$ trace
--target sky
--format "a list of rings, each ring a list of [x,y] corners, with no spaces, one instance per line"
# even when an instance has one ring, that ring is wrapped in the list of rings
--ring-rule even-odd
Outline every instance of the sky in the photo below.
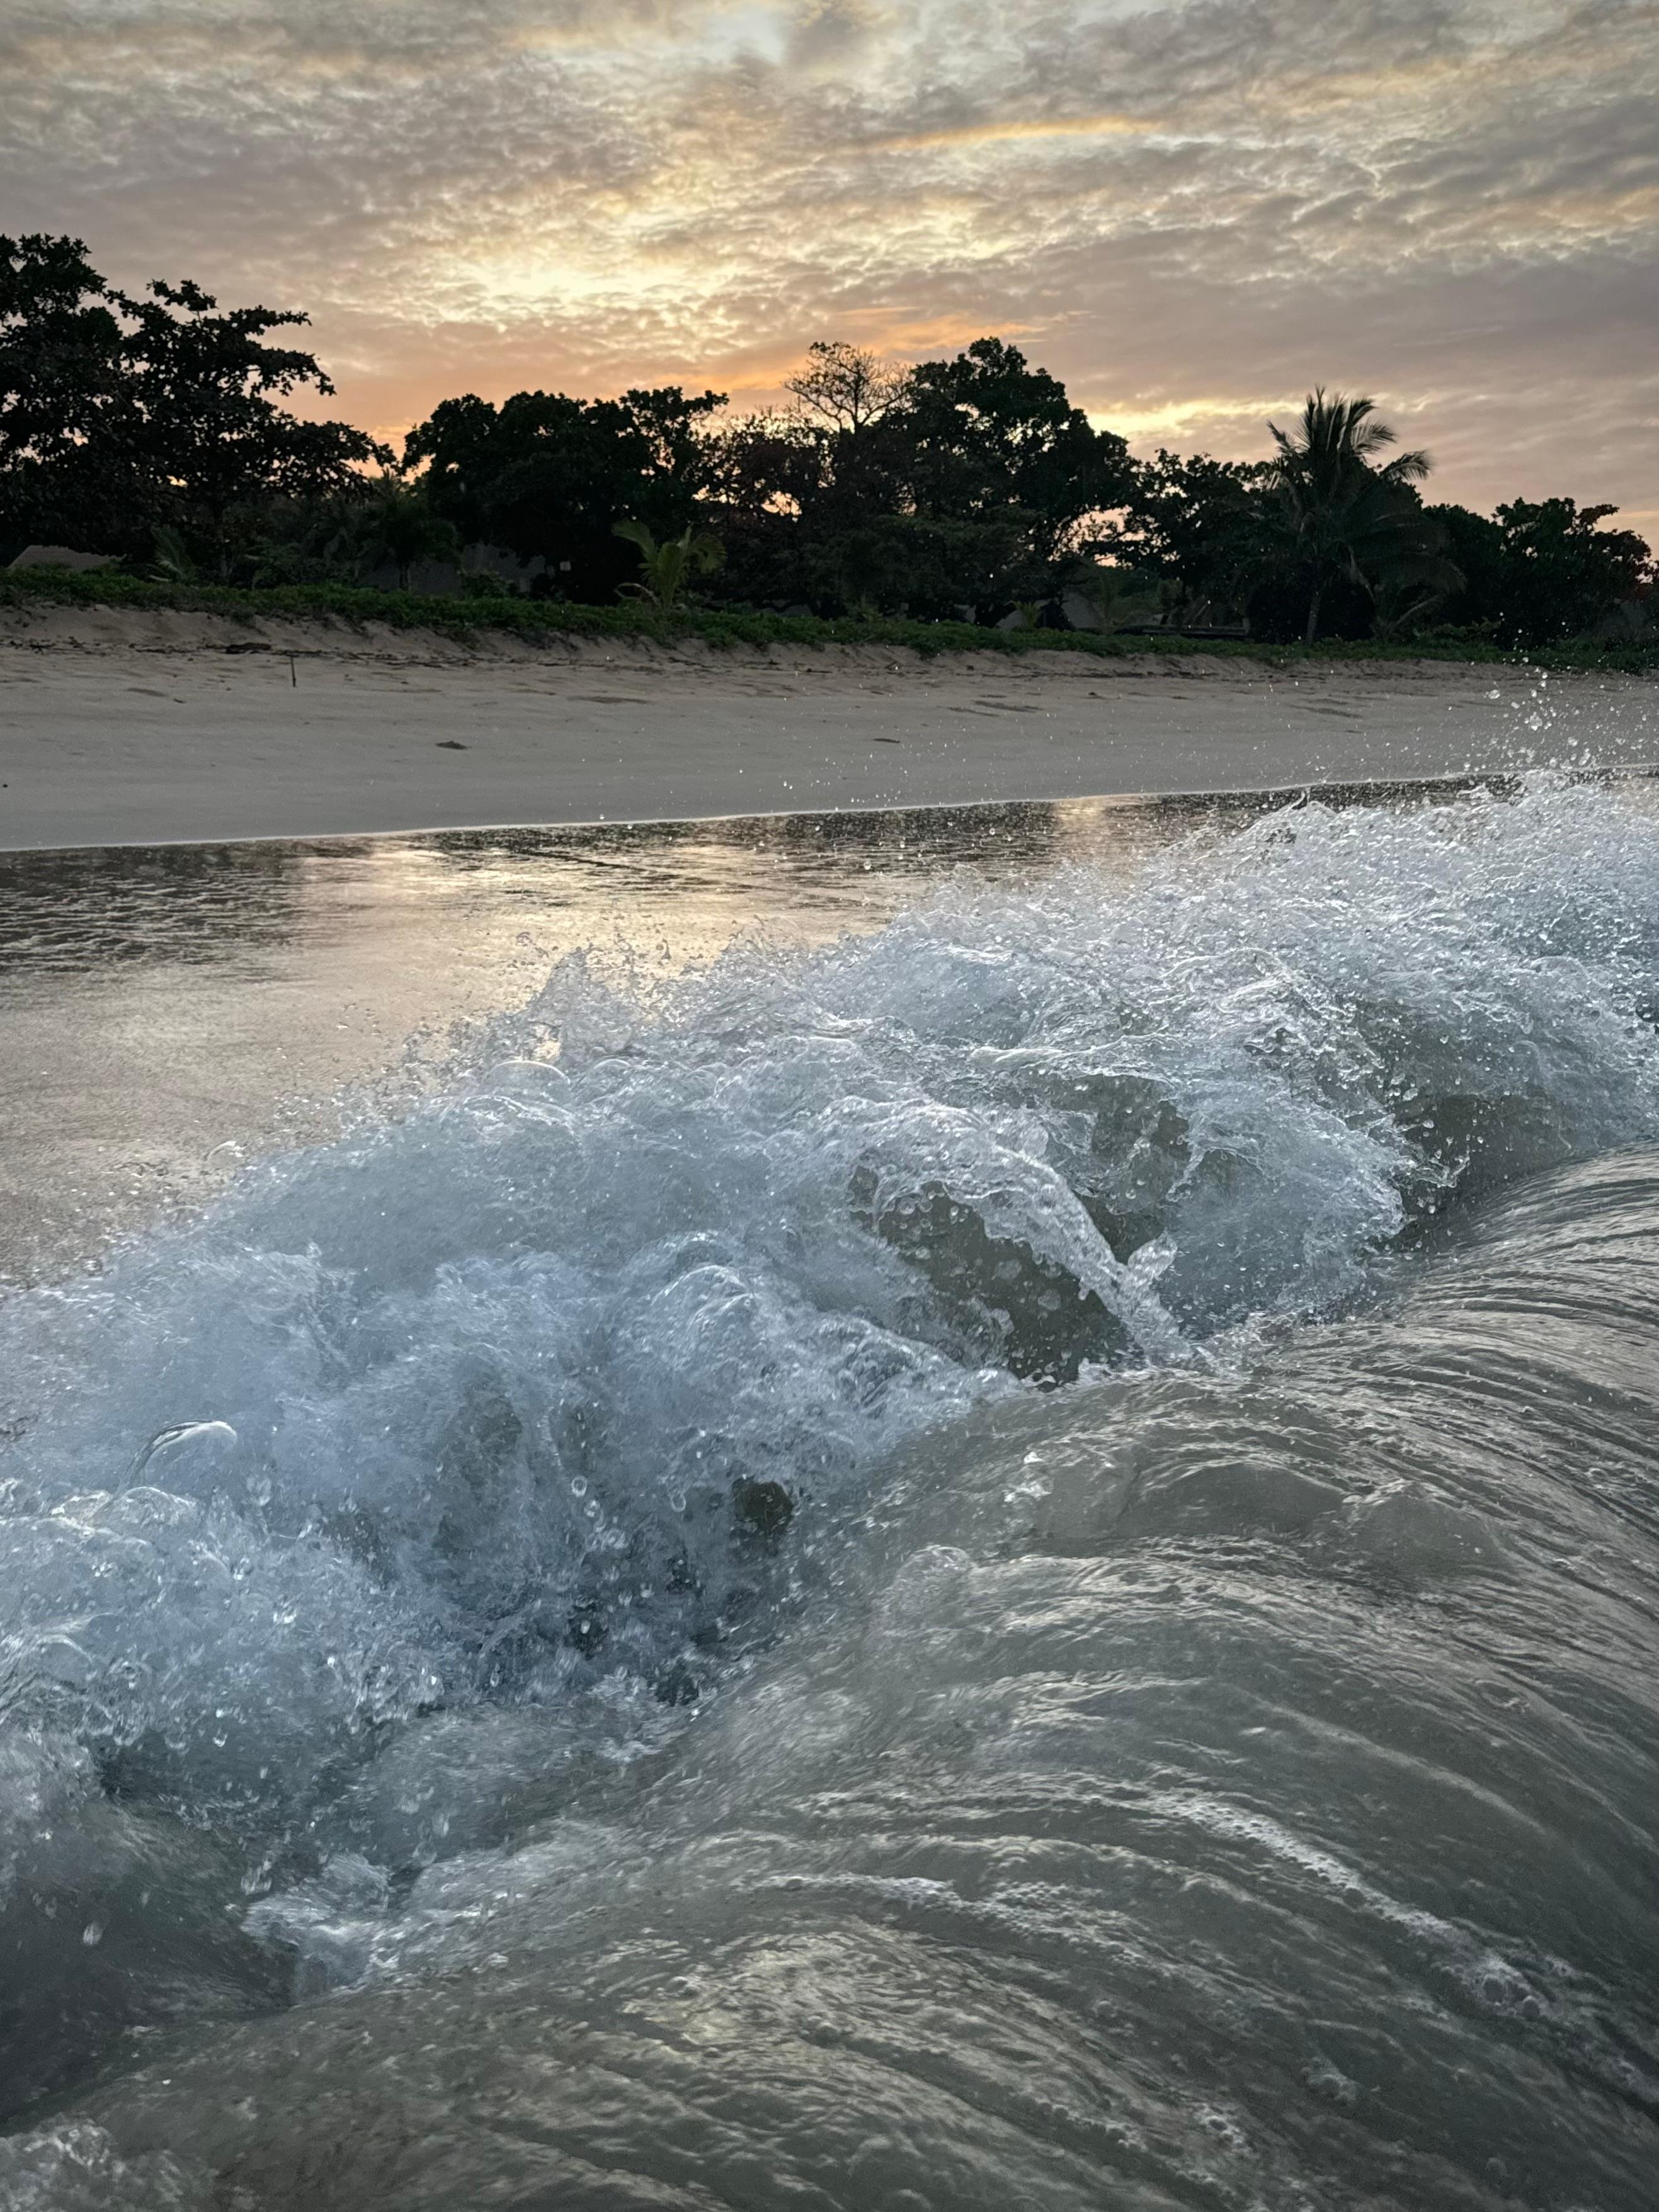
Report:
[[[931,357],[989,332],[1012,339],[1135,447],[1255,457],[1313,383],[1365,393],[1439,465],[1431,493],[1484,507],[1516,495],[1613,501],[1659,537],[1659,0],[6,0],[0,10],[0,230],[70,232],[116,282],[192,276],[228,303],[305,307],[349,418],[397,436],[445,395],[542,387],[588,395],[665,380],[726,392],[743,410],[768,403],[814,338],[848,338],[896,358]]]

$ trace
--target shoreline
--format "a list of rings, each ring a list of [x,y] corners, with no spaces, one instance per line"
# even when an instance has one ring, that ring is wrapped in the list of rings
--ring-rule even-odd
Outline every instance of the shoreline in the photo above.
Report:
[[[600,816],[413,825],[393,823],[381,829],[266,833],[234,838],[216,836],[111,841],[81,846],[0,846],[0,858],[72,858],[104,853],[138,853],[155,849],[210,850],[225,845],[295,847],[309,851],[386,841],[404,845],[476,836],[481,840],[532,836],[543,831],[643,831],[749,823],[769,824],[801,819],[896,815],[951,816],[994,813],[1018,805],[1110,806],[1129,811],[1169,805],[1272,806],[1317,799],[1335,806],[1361,805],[1400,793],[1449,794],[1521,788],[1528,770],[1498,769],[1484,772],[1455,771],[1413,776],[1107,793],[1081,791],[1038,798],[945,799],[704,812],[697,815]],[[1601,785],[1659,778],[1659,757],[1609,766],[1570,767],[1555,771],[1571,782]]]
[[[532,642],[501,633],[464,644],[434,632],[156,611],[58,606],[0,609],[0,851],[47,850],[678,821],[1105,797],[1229,794],[1512,775],[1544,767],[1625,770],[1659,765],[1659,680],[1638,675],[1519,671],[1437,660],[1339,661],[1284,668],[1214,655],[921,654],[893,647],[667,647],[643,638]]]

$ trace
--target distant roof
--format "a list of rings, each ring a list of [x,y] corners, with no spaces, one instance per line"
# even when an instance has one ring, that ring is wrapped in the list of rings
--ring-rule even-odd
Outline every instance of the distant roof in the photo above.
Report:
[[[8,565],[10,570],[34,567],[56,568],[82,572],[100,569],[115,564],[119,556],[89,553],[59,545],[33,544],[27,547]]]

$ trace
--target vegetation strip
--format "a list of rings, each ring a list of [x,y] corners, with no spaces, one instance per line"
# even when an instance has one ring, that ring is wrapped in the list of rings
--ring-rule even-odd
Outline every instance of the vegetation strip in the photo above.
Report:
[[[1206,651],[1287,662],[1293,644],[1399,657],[1645,669],[1659,650],[1651,551],[1635,532],[1604,527],[1618,510],[1563,497],[1501,503],[1492,516],[1422,499],[1431,457],[1403,451],[1369,398],[1316,390],[1260,462],[1131,453],[1122,435],[1092,423],[1058,380],[1000,337],[982,337],[948,360],[891,364],[849,344],[817,343],[787,385],[789,408],[734,417],[723,394],[668,386],[590,400],[543,392],[446,398],[393,449],[352,424],[291,412],[283,401],[334,392],[316,357],[288,342],[304,313],[259,306],[224,310],[198,284],[157,280],[139,294],[107,284],[77,239],[0,236],[0,564],[23,576],[6,589],[74,600],[372,619],[471,637],[483,629],[551,635],[1030,652],[1056,646],[1099,657]],[[47,586],[32,573],[52,562],[79,581]]]
[[[0,573],[0,608],[50,605],[211,614],[246,621],[336,620],[360,629],[376,623],[471,641],[497,631],[548,644],[560,639],[643,639],[666,646],[696,639],[714,647],[882,647],[911,650],[926,657],[976,651],[1019,656],[1066,651],[1105,660],[1206,655],[1285,667],[1304,664],[1438,661],[1547,670],[1583,670],[1640,674],[1659,671],[1659,644],[1566,642],[1521,653],[1478,641],[1323,641],[1313,646],[1153,634],[1003,630],[959,623],[848,617],[827,619],[748,611],[660,610],[637,603],[599,606],[504,596],[453,598],[335,586],[296,586],[260,590],[207,585],[168,585],[112,571],[82,573],[42,568]]]

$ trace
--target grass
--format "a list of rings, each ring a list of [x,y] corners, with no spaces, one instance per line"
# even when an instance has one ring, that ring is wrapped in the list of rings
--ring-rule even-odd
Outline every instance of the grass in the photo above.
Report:
[[[644,637],[666,644],[696,637],[713,647],[866,645],[908,648],[927,656],[969,650],[1019,655],[1062,649],[1111,659],[1127,656],[1209,653],[1283,666],[1303,661],[1432,659],[1636,672],[1659,671],[1659,644],[1571,642],[1518,653],[1480,640],[1429,637],[1399,644],[1331,641],[1309,647],[1249,640],[1216,640],[1042,630],[1001,631],[962,623],[848,617],[828,620],[753,611],[692,608],[668,614],[635,603],[605,607],[514,598],[436,597],[340,586],[299,586],[265,590],[155,582],[112,570],[85,574],[43,568],[0,573],[0,606],[46,603],[143,610],[203,611],[238,618],[322,619],[425,629],[462,641],[491,631],[508,631],[527,639]]]

